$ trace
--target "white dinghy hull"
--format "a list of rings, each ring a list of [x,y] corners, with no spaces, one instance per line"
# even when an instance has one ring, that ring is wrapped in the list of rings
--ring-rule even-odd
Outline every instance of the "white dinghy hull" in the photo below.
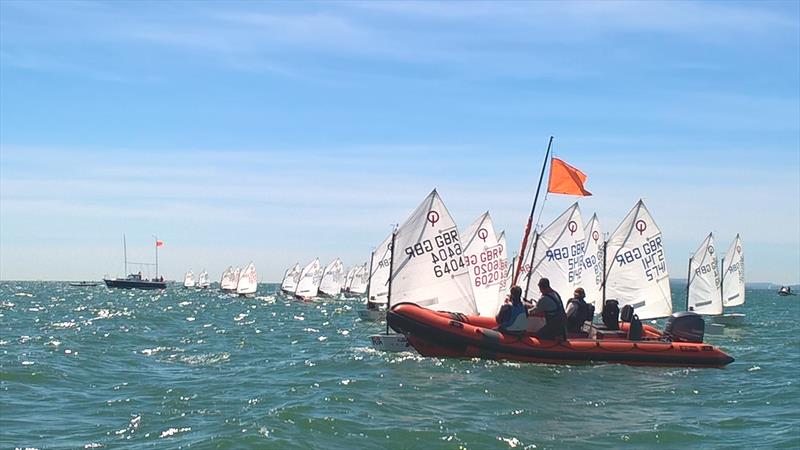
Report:
[[[371,344],[373,348],[380,351],[397,352],[410,351],[413,349],[410,345],[405,335],[401,334],[388,334],[383,333],[370,336]]]
[[[386,312],[381,310],[372,310],[362,309],[358,311],[359,318],[363,321],[378,321],[385,318]]]

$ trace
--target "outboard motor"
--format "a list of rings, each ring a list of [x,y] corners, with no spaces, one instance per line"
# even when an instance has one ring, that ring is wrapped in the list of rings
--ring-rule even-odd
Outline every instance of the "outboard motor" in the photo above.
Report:
[[[633,306],[629,305],[626,305],[622,307],[620,316],[620,320],[623,322],[629,323],[632,321],[634,314],[634,310]]]
[[[673,314],[668,320],[665,329],[665,335],[675,342],[681,342],[702,343],[704,336],[704,319],[699,314],[692,312],[686,311]]]
[[[619,330],[619,304],[617,300],[609,299],[611,300],[607,300],[603,306],[602,315],[602,320],[605,326],[610,330]]]

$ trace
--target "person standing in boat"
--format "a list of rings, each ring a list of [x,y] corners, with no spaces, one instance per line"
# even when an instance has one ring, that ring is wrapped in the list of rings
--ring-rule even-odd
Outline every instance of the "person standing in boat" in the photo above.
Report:
[[[549,279],[545,278],[541,278],[538,283],[538,286],[542,295],[529,315],[544,319],[544,325],[537,330],[531,332],[532,335],[541,339],[551,340],[558,339],[566,339],[566,315],[561,297],[556,291],[551,288]]]
[[[519,286],[513,286],[510,291],[510,295],[506,299],[506,301],[496,316],[496,321],[499,326],[499,330],[511,333],[526,333],[528,324],[527,309],[521,300],[522,290]]]

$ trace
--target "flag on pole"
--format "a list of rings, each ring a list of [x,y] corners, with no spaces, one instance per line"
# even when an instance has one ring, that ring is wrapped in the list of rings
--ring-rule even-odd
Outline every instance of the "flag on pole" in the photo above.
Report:
[[[159,240],[156,240],[156,247],[162,247],[164,245],[163,241]]]
[[[591,196],[592,194],[584,188],[584,183],[586,182],[587,176],[578,169],[557,158],[552,158],[549,182],[548,188],[548,192],[553,193],[581,196]]]

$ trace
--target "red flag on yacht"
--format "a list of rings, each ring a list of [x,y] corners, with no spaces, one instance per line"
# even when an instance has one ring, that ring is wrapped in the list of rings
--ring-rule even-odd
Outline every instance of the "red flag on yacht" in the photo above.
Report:
[[[163,241],[159,240],[157,240],[156,243],[156,247],[160,247],[164,245]]]

